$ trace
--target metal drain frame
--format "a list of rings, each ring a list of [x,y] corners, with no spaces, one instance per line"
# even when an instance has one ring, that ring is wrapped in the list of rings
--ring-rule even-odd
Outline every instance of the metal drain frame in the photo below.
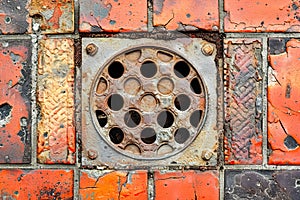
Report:
[[[217,93],[218,67],[215,62],[216,50],[215,44],[210,43],[200,38],[179,38],[171,40],[162,40],[146,38],[133,39],[117,38],[83,38],[82,41],[82,166],[105,166],[119,168],[131,168],[131,166],[166,166],[173,165],[196,166],[215,166],[217,163],[217,154],[219,133],[217,129],[217,123],[218,98]],[[90,92],[98,73],[115,57],[128,50],[142,47],[149,46],[168,50],[180,56],[186,60],[191,64],[201,77],[207,93],[206,105],[208,109],[206,111],[206,118],[200,132],[193,142],[183,150],[177,154],[161,158],[145,159],[135,158],[122,154],[118,151],[110,146],[99,134],[93,123],[92,117],[90,113]],[[213,49],[210,55],[204,55],[203,48],[209,44]],[[89,52],[87,48],[91,44],[95,44],[96,52]]]

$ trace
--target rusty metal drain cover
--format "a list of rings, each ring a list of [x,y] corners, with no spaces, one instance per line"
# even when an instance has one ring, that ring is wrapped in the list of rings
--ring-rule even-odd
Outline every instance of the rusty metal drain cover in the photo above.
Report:
[[[165,160],[189,149],[193,151],[197,150],[196,156],[200,156],[200,160],[211,160],[201,158],[202,152],[209,150],[209,155],[215,156],[216,141],[217,135],[212,126],[216,124],[216,69],[214,61],[214,55],[204,55],[201,50],[207,47],[207,42],[200,39],[180,39],[181,43],[144,39],[133,40],[127,39],[105,38],[89,39],[84,37],[83,42],[82,86],[83,108],[83,163],[104,163],[105,165],[136,164],[141,160],[149,162],[156,160]],[[186,59],[189,51],[194,51],[198,50],[189,61]],[[196,149],[190,145],[195,142],[199,145]],[[211,129],[209,139],[207,129]],[[181,155],[174,160],[180,160]],[[214,54],[213,49],[209,54]],[[205,72],[209,77],[205,78]],[[209,119],[209,123],[204,122]]]
[[[203,122],[206,111],[206,88],[204,87],[202,79],[190,63],[180,56],[166,49],[155,47],[141,47],[128,50],[110,60],[103,68],[100,68],[93,83],[90,95],[90,102],[91,106],[90,110],[94,124],[98,132],[106,142],[121,153],[136,158],[150,159],[159,158],[177,153],[182,150],[192,142],[197,135]]]

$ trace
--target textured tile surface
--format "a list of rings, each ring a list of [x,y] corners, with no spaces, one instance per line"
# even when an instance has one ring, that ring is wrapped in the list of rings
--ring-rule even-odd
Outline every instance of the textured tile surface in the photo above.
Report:
[[[18,40],[8,40],[0,39],[0,115],[0,163],[29,163],[31,159],[31,134],[30,130],[31,116],[31,107],[30,103],[31,85],[31,43],[30,39]]]
[[[200,29],[217,31],[219,28],[218,2],[217,0],[212,0],[208,1],[204,0],[190,0],[184,1],[162,0],[153,0],[153,26],[161,26],[169,30],[173,30],[188,31]]]
[[[299,83],[300,73],[300,40],[294,39],[289,40],[287,39],[273,38],[269,40],[269,60],[270,64],[269,71],[268,98],[268,138],[270,151],[269,160],[269,164],[300,164],[300,150],[299,146],[300,142],[300,136],[299,132],[300,124],[300,116],[299,112],[300,108],[300,87]]]
[[[30,9],[30,16],[34,18],[36,22],[40,24],[40,28],[42,32],[47,34],[66,33],[72,33],[74,30],[74,0],[51,0],[53,1],[45,0],[31,0]]]
[[[140,31],[147,31],[147,0],[136,1],[116,0],[80,0],[80,15],[79,26],[80,32],[90,32],[94,33],[99,32],[117,32]]]
[[[38,74],[38,104],[40,108],[40,115],[38,125],[38,159],[40,163],[64,163],[73,164],[75,161],[75,138],[74,115],[74,93],[73,89],[74,81],[74,48],[72,39],[45,39],[40,42]]]
[[[122,199],[135,200],[133,199],[140,200],[147,200],[147,171],[132,171],[128,172],[124,171],[101,171],[103,172],[93,170],[87,171],[89,170],[81,171],[80,184],[79,190],[81,199]]]
[[[300,32],[300,14],[299,10],[300,2],[296,0],[262,0],[258,1],[238,0],[224,0],[224,7],[226,14],[224,19],[225,31],[230,32]]]
[[[244,40],[235,39],[231,40],[229,39],[225,41],[225,125],[225,132],[224,145],[225,163],[230,164],[260,164],[262,161],[262,131],[261,127],[262,119],[262,83],[261,60],[261,44],[259,40],[251,39]]]

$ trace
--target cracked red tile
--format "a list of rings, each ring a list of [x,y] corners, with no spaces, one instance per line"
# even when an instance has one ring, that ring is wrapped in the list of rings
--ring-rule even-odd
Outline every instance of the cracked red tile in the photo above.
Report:
[[[226,13],[224,20],[224,26],[226,32],[300,32],[300,13],[298,7],[300,6],[300,2],[296,0],[275,0],[277,1],[267,0],[254,1],[242,0],[237,1],[235,0],[224,0],[224,9]]]
[[[269,54],[269,59],[270,65],[269,72],[270,70],[268,88],[268,140],[271,153],[269,157],[269,164],[299,164],[300,160],[299,156],[300,152],[299,143],[300,145],[300,137],[299,130],[300,126],[298,122],[300,122],[300,117],[299,110],[300,104],[299,100],[300,96],[300,86],[298,82],[300,75],[300,62],[299,58],[300,52],[300,40],[292,39],[286,43],[286,52],[281,52],[278,54]],[[270,41],[279,40],[277,39],[270,39]]]
[[[102,1],[94,0],[87,1],[80,1],[80,11],[79,28],[80,32],[89,32],[93,33],[100,32],[117,32],[140,31],[147,31],[147,1],[130,1],[132,2],[121,0],[106,0]]]
[[[147,171],[141,171],[143,170],[135,171],[101,171],[103,172],[92,170],[83,170],[80,174],[80,182],[79,191],[81,199],[90,199],[94,198],[105,199],[136,199],[138,200],[147,199]]]
[[[192,0],[184,1],[162,0],[153,0],[153,26],[163,27],[169,30],[175,30],[188,31],[200,29],[217,31],[219,29],[218,0],[206,1],[203,0],[199,1]]]
[[[167,172],[155,171],[154,175],[155,193],[155,200],[176,199],[206,199],[215,200],[219,199],[219,186],[218,173],[215,171],[196,171],[192,171],[174,172]]]
[[[31,70],[31,42],[29,38],[25,40],[0,40],[0,119],[0,163],[30,163],[31,157],[31,144],[30,129],[31,117],[30,110],[31,112],[30,100],[31,80],[30,76]]]

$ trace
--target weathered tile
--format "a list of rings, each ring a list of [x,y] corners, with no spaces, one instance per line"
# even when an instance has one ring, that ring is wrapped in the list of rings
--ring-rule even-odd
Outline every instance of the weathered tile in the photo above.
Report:
[[[42,33],[48,34],[67,33],[72,33],[74,30],[74,0],[51,0],[53,1],[46,0],[40,1],[42,0],[31,0],[30,7],[30,15],[34,20],[35,22],[40,24],[40,28]]]
[[[224,0],[224,7],[226,14],[224,18],[224,24],[226,32],[300,32],[300,14],[299,10],[300,2],[296,0],[275,0],[277,1],[267,0],[254,1],[242,0],[237,1],[235,0]]]
[[[26,33],[29,27],[30,20],[27,6],[28,2],[27,0],[16,0],[12,1],[6,0],[0,0],[0,35],[3,34],[19,34]]]
[[[300,147],[299,149],[300,139],[299,129],[300,127],[300,116],[299,112],[300,104],[299,100],[300,98],[300,87],[299,83],[300,75],[300,39],[291,39],[271,38],[269,41],[269,61],[270,65],[269,70],[268,97],[268,139],[270,151],[269,160],[269,164],[300,164]]]
[[[0,118],[0,163],[30,163],[31,157],[31,139],[30,135],[31,111],[30,97],[31,91],[31,39],[24,39],[8,40],[0,39]]]
[[[0,170],[0,189],[1,187],[0,196],[1,199],[29,199],[33,200],[44,199],[73,199],[73,171],[69,170],[21,170],[13,169],[11,170]]]
[[[219,200],[219,188],[218,171],[194,171],[172,172],[164,172],[156,171],[154,174],[154,186],[155,189],[154,194],[156,200],[175,199],[200,199]]]
[[[261,46],[260,40],[252,39],[227,39],[225,42],[225,49],[224,51],[225,57],[225,123],[224,152],[226,164],[258,164],[262,163],[262,129],[261,125],[262,121],[262,85]]]
[[[136,1],[116,0],[80,0],[80,13],[79,28],[80,32],[89,32],[93,33],[100,32],[117,32],[140,31],[147,31],[147,0]]]
[[[153,0],[153,25],[163,27],[168,30],[172,30],[189,31],[201,29],[212,31],[217,31],[219,28],[218,0],[212,0],[208,1],[204,0],[189,0],[185,1],[163,0]]]
[[[74,115],[74,68],[74,47],[72,39],[45,39],[40,42],[38,66],[38,97],[37,102],[40,108],[40,115],[38,125],[38,159],[40,163],[64,163],[73,164],[75,161],[75,138]]]
[[[80,174],[80,182],[79,191],[81,199],[95,199],[93,198],[102,199],[118,199],[139,200],[148,199],[147,188],[147,171],[105,171],[87,170],[83,170]]]
[[[241,170],[227,170],[225,173],[225,199],[253,199],[276,200],[281,200],[286,199],[291,200],[295,200],[299,199],[300,191],[299,189],[300,185],[300,171],[274,171],[264,170],[266,171],[259,170],[255,171]]]

